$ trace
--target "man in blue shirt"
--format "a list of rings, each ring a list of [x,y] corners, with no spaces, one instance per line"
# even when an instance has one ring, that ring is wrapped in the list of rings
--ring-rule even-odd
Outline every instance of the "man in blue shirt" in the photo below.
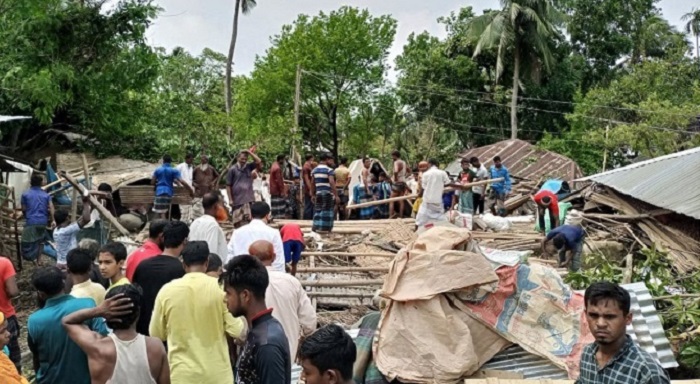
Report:
[[[155,186],[155,198],[153,211],[159,214],[160,218],[165,219],[170,210],[171,203],[174,193],[174,183],[181,185],[188,189],[192,197],[194,197],[194,190],[182,177],[180,173],[176,168],[172,167],[172,159],[170,155],[163,155],[163,164],[155,170],[152,176],[151,184]]]
[[[35,271],[32,282],[37,291],[40,309],[29,316],[27,325],[28,335],[28,344],[33,356],[37,384],[71,383],[78,384],[87,384],[91,383],[86,354],[69,337],[61,323],[63,317],[78,310],[95,307],[94,300],[87,298],[76,298],[64,293],[64,278],[62,272],[54,266],[41,268]],[[89,320],[86,324],[94,331],[106,336],[108,331],[102,318]]]
[[[498,215],[505,217],[507,213],[505,207],[505,201],[507,196],[511,191],[511,182],[508,169],[502,164],[500,156],[495,156],[493,160],[494,164],[490,169],[490,179],[503,178],[503,180],[491,184],[491,191],[489,207],[493,215]]]
[[[54,207],[52,203],[50,195],[42,189],[43,179],[41,175],[35,174],[31,176],[30,182],[31,188],[23,193],[21,197],[21,205],[23,214],[26,220],[21,239],[22,255],[25,259],[33,262],[38,266],[43,244],[47,238],[47,227],[50,223],[50,218],[54,217]]]
[[[542,249],[544,254],[548,254],[546,248],[546,244],[551,240],[559,255],[559,267],[567,267],[572,271],[578,271],[581,266],[581,256],[584,242],[585,234],[583,230],[580,226],[570,225],[563,225],[552,230],[547,234],[546,238],[542,240]]]

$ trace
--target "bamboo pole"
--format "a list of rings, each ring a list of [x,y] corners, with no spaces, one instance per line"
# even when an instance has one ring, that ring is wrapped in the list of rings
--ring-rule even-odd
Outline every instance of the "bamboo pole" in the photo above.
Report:
[[[355,286],[359,287],[366,286],[375,286],[384,284],[384,279],[377,279],[375,280],[327,280],[305,281],[301,281],[302,286],[309,287],[348,287]]]
[[[315,268],[315,256],[311,256],[309,262],[311,268]],[[315,312],[317,308],[317,300],[316,298],[312,296],[311,301],[312,301],[312,305],[314,309]],[[312,287],[311,288],[311,292],[309,293],[316,293],[316,289]]]
[[[310,292],[306,294],[313,299],[319,297],[342,298],[351,298],[366,299],[370,299],[374,297],[374,294],[364,292],[360,293],[334,292]]]
[[[396,255],[392,254],[378,253],[366,253],[344,252],[302,252],[301,256],[337,256],[360,257],[379,257],[392,258]]]
[[[332,273],[355,272],[382,272],[387,273],[390,269],[387,267],[313,267],[315,268],[307,267],[297,268],[297,273]]]
[[[94,196],[90,195],[90,200],[94,208],[95,208],[111,223],[116,227],[119,232],[126,236],[131,236],[130,232],[122,226],[116,218],[110,213]],[[75,188],[81,191],[85,190],[83,186],[77,183],[75,179],[71,176],[67,174],[63,174],[63,177]]]
[[[402,219],[382,219],[362,220],[358,220],[334,221],[334,226],[350,226],[357,225],[366,226],[369,224],[379,224],[402,223],[414,223],[416,219],[408,218],[404,218]],[[297,220],[279,219],[275,219],[271,225],[274,224],[282,225],[289,224],[295,224],[301,226],[299,227],[310,226],[314,225],[312,220]]]
[[[83,166],[82,170],[83,170],[87,188],[89,190],[93,189],[92,188],[92,184],[89,175],[89,168],[87,160],[85,155],[81,153]]]

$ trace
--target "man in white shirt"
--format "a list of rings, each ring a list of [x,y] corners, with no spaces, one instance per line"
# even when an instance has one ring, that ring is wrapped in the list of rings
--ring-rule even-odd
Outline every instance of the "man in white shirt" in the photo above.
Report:
[[[275,255],[275,259],[272,265],[272,270],[285,272],[285,262],[283,242],[279,231],[266,225],[271,219],[271,207],[265,202],[255,202],[251,204],[251,222],[235,230],[228,244],[228,249],[226,262],[230,261],[234,257],[248,254],[250,245],[259,240],[264,240],[270,242],[273,246]]]
[[[214,192],[209,192],[203,196],[202,203],[204,211],[204,215],[194,220],[190,226],[189,241],[202,241],[206,242],[211,253],[215,253],[222,261],[226,258],[227,252],[227,245],[225,235],[223,231],[220,227],[216,219],[217,212],[222,202],[218,193]]]
[[[273,245],[269,242],[260,240],[253,243],[249,249],[250,255],[257,257],[268,270],[269,282],[265,296],[267,307],[273,309],[272,316],[280,322],[288,339],[291,361],[295,359],[298,346],[299,338],[307,336],[316,330],[317,322],[316,313],[306,292],[299,281],[294,276],[281,272],[272,270],[271,266],[276,257]]]
[[[187,153],[185,158],[185,162],[179,164],[175,167],[180,173],[181,179],[187,182],[187,184],[191,186],[193,181],[193,174],[194,168],[193,163],[194,155],[191,153]],[[181,204],[180,206],[181,216],[181,221],[182,221],[188,224],[191,223],[194,218],[193,215],[193,206]]]
[[[481,213],[481,214],[485,213],[484,209],[485,193],[485,185],[472,187],[473,199],[474,215]],[[476,174],[474,181],[481,181],[489,179],[489,171],[482,165],[477,157],[473,157],[470,159],[470,163],[474,169]]]
[[[422,174],[421,181],[421,185],[423,192],[423,199],[416,216],[416,224],[419,228],[431,223],[442,221],[448,221],[444,211],[442,195],[445,187],[450,186],[450,179],[446,172],[438,168],[439,162],[435,159],[429,159],[430,168]]]

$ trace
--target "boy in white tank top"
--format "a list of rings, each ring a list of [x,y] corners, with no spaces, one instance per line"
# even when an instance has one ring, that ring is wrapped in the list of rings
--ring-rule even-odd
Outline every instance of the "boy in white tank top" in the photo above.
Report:
[[[136,333],[136,324],[140,313],[142,293],[138,286],[128,284],[114,287],[107,293],[105,301],[98,307],[77,311],[63,318],[62,323],[69,336],[87,355],[92,383],[119,384],[170,384],[169,366],[164,345],[160,340]],[[114,331],[105,338],[83,325],[87,320],[100,317],[106,318],[107,326]]]

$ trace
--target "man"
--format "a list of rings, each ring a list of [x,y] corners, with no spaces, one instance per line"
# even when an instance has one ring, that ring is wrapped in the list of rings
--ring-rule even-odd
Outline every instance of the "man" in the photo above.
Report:
[[[127,257],[125,277],[130,281],[134,281],[134,274],[139,264],[143,261],[161,254],[164,247],[164,237],[163,233],[166,226],[169,222],[165,220],[155,220],[150,223],[149,230],[149,236],[142,246],[135,250]]]
[[[473,182],[476,177],[476,172],[471,167],[470,161],[464,157],[461,161],[462,170],[458,176],[458,181],[461,187],[454,196],[452,202],[452,207],[456,204],[460,213],[467,214],[473,214],[474,210],[473,187],[462,187],[466,184]]]
[[[559,267],[567,267],[572,271],[579,271],[582,262],[581,257],[585,235],[584,231],[580,226],[568,225],[564,225],[551,230],[542,241],[542,248],[543,254],[548,255],[547,247],[547,243],[551,241],[558,253]]]
[[[90,254],[84,249],[77,248],[69,251],[67,258],[68,276],[72,281],[71,295],[77,298],[89,298],[93,299],[96,305],[101,305],[105,298],[106,290],[101,284],[91,281],[89,275],[93,262]]]
[[[367,193],[367,189],[363,182],[362,176],[358,176],[359,182],[353,188],[353,205],[356,205],[373,201],[373,195]],[[357,219],[362,220],[369,220],[373,218],[374,213],[374,209],[373,205],[368,207],[358,208],[355,210],[357,213]]]
[[[222,204],[219,193],[214,192],[210,192],[203,197],[202,202],[205,215],[193,221],[190,227],[189,241],[203,241],[207,243],[210,251],[218,255],[223,260],[227,254],[227,247],[226,236],[216,220],[216,216]]]
[[[438,168],[439,162],[435,159],[429,159],[430,168],[421,175],[421,187],[423,192],[422,201],[416,216],[416,224],[419,228],[431,223],[447,220],[444,213],[443,200],[443,192],[446,186],[450,186],[450,180],[446,172]]]
[[[32,174],[30,181],[31,188],[24,192],[21,197],[21,207],[23,215],[26,220],[21,239],[22,255],[26,260],[33,261],[38,267],[43,247],[44,242],[48,239],[47,226],[53,227],[54,207],[50,195],[41,188],[44,180],[40,174]]]
[[[235,371],[236,383],[255,384],[274,384],[289,383],[291,379],[291,361],[288,341],[283,328],[279,321],[272,316],[273,309],[267,307],[265,299],[266,291],[269,284],[268,271],[258,259],[248,254],[235,258],[228,262],[225,269],[224,279],[226,295],[226,301],[228,309],[235,317],[245,316],[248,323],[248,332],[244,346],[236,364]]]
[[[280,233],[282,238],[285,257],[285,263],[290,265],[290,273],[293,277],[296,275],[297,265],[301,258],[301,252],[305,249],[305,245],[303,233],[299,225],[295,223],[290,223],[283,225],[280,229]]]
[[[127,251],[125,246],[119,242],[111,242],[101,247],[98,258],[101,275],[110,280],[110,285],[108,291],[117,286],[122,285],[129,284],[129,280],[123,275],[122,270],[127,257]]]
[[[541,190],[532,197],[537,206],[537,212],[539,228],[539,232],[543,233],[546,231],[545,216],[545,211],[548,212],[550,220],[550,230],[557,228],[560,224],[559,215],[558,198],[553,192],[546,190]]]
[[[339,198],[337,204],[338,220],[347,220],[347,205],[349,201],[349,194],[350,172],[347,166],[348,161],[347,157],[341,157],[339,166],[335,170],[335,175],[337,194]]]
[[[97,259],[99,254],[100,245],[96,240],[92,239],[87,239],[83,238],[78,244],[78,248],[85,251],[90,257],[91,261],[90,269],[89,273],[89,277],[91,281],[99,284],[105,288],[105,290],[109,287],[110,283],[108,279],[103,278],[100,272],[99,267],[97,263]]]
[[[493,215],[498,215],[505,217],[507,213],[505,207],[505,201],[507,196],[511,191],[511,182],[508,169],[502,164],[500,156],[495,156],[493,160],[494,164],[490,169],[490,179],[503,178],[503,180],[491,184],[491,197],[490,195],[491,202],[489,205],[491,211]]]
[[[312,201],[312,196],[311,192],[313,183],[311,177],[311,173],[314,167],[313,164],[315,157],[311,154],[307,154],[305,157],[305,162],[302,168],[302,178],[304,197],[304,203],[303,220],[312,220],[314,211],[314,205]]]
[[[147,383],[170,384],[170,370],[164,345],[157,339],[136,333],[136,322],[139,316],[142,303],[142,292],[137,286],[127,284],[116,287],[109,292],[105,301],[99,307],[80,310],[65,316],[61,321],[68,335],[86,354],[92,383]],[[109,328],[114,331],[106,337],[102,337],[85,326],[85,323],[98,318],[104,318]]]
[[[378,183],[374,184],[374,196],[376,201],[380,201],[385,200],[389,198],[393,195],[392,186],[386,173],[382,171],[379,175],[379,179]],[[391,218],[391,214],[390,214],[393,204],[384,204],[375,206],[375,212],[374,217],[380,219],[384,219]]]
[[[332,232],[335,213],[335,201],[338,201],[334,170],[330,166],[332,163],[332,156],[328,153],[323,153],[320,158],[320,163],[312,172],[313,183],[312,186],[312,194],[315,198],[314,207],[313,232]]]
[[[281,323],[288,340],[290,357],[293,361],[297,351],[299,337],[306,337],[315,330],[317,324],[316,313],[307,294],[298,279],[289,274],[272,270],[271,266],[275,258],[274,248],[271,243],[264,241],[257,241],[250,246],[250,255],[257,257],[268,270],[269,283],[265,295],[267,307],[275,309],[271,315]]]
[[[150,184],[155,186],[154,212],[158,213],[161,219],[165,219],[168,215],[170,211],[172,199],[174,194],[174,183],[181,185],[187,189],[194,198],[194,191],[190,185],[183,177],[181,173],[177,169],[172,167],[172,158],[168,155],[164,155],[162,160],[163,164],[154,171]]]
[[[200,165],[194,168],[193,175],[193,186],[195,189],[195,194],[196,198],[201,198],[212,190],[216,190],[217,186],[213,184],[219,176],[219,172],[214,167],[210,165],[208,156],[202,154],[200,161]]]
[[[180,173],[183,181],[187,182],[189,185],[193,185],[193,172],[194,170],[193,165],[194,155],[191,153],[187,153],[185,157],[185,161],[177,165],[176,168]]]
[[[227,255],[227,262],[233,258],[243,255],[247,255],[249,247],[256,241],[261,240],[266,240],[273,244],[275,252],[276,258],[272,265],[273,270],[284,272],[285,270],[284,247],[281,236],[279,231],[267,225],[271,221],[270,212],[270,208],[268,204],[264,202],[255,202],[251,207],[251,212],[253,220],[248,224],[234,231],[228,244]]]
[[[238,155],[238,161],[229,170],[227,174],[227,191],[230,204],[232,208],[232,218],[234,227],[237,228],[247,223],[251,220],[250,213],[250,204],[256,201],[253,188],[253,171],[255,171],[261,162],[260,158],[256,155],[247,150],[243,150]],[[253,157],[254,162],[248,163],[249,156]]]
[[[81,217],[74,223],[70,223],[68,211],[62,210],[55,211],[54,218],[56,228],[53,234],[56,250],[56,266],[64,272],[67,268],[67,255],[70,250],[77,248],[77,234],[90,220],[91,204],[89,196],[83,196],[83,208]]]
[[[76,311],[95,307],[94,300],[86,298],[76,298],[64,293],[64,279],[62,271],[54,266],[38,269],[34,272],[32,283],[36,290],[40,309],[30,315],[27,323],[28,337],[28,345],[33,357],[37,384],[69,383],[82,384],[90,384],[91,380],[86,355],[69,337],[61,324],[61,319],[67,315]],[[102,318],[96,318],[85,323],[90,329],[103,335],[107,335],[108,331]]]
[[[368,156],[363,159],[363,168],[361,172],[361,183],[363,186],[367,195],[372,196],[372,192],[370,188],[372,181],[372,175],[370,171],[372,161]]]
[[[285,165],[286,156],[282,154],[277,156],[276,160],[270,169],[269,179],[269,190],[271,198],[271,203],[272,217],[275,219],[281,219],[286,218],[287,206],[287,193],[283,176],[283,169]]]
[[[206,273],[209,276],[215,278],[218,282],[223,272],[223,265],[222,260],[220,256],[212,253],[210,253],[208,259],[208,263]]]
[[[9,338],[8,342],[9,356],[16,367],[18,372],[21,372],[21,352],[19,344],[20,323],[17,320],[15,308],[12,303],[12,299],[19,297],[20,293],[18,288],[15,269],[10,259],[0,255],[0,313],[4,314],[7,331],[9,332]]]
[[[474,215],[479,214],[484,214],[485,189],[486,187],[485,185],[481,185],[472,187]],[[473,157],[470,159],[470,163],[475,171],[475,177],[473,181],[479,181],[488,180],[490,174],[477,157]]]
[[[586,316],[589,328],[596,341],[585,347],[581,355],[580,374],[575,384],[617,383],[654,384],[665,384],[670,383],[669,377],[656,360],[646,352],[640,349],[626,333],[626,327],[632,323],[632,314],[630,310],[630,295],[625,289],[613,283],[604,281],[593,283],[584,293]]]
[[[171,368],[171,378],[173,383],[189,384],[193,383],[222,384],[233,384],[233,377],[226,334],[232,338],[241,338],[244,328],[243,319],[234,319],[228,311],[224,302],[224,295],[216,280],[206,275],[209,253],[208,245],[202,241],[192,241],[182,250],[182,258],[186,273],[183,278],[175,280],[165,285],[158,294],[150,324],[150,335],[168,342],[168,358]]]
[[[164,285],[173,280],[181,278],[185,273],[183,266],[179,259],[181,252],[186,244],[189,233],[189,229],[185,223],[177,221],[169,223],[165,228],[163,235],[164,252],[161,255],[144,260],[138,265],[134,274],[133,283],[139,285],[143,290],[143,302],[140,316],[137,325],[137,330],[139,334],[149,335],[149,326],[155,303],[157,294]]]
[[[406,162],[401,159],[401,154],[398,150],[394,150],[391,155],[393,162],[393,170],[391,186],[391,198],[403,196],[406,194],[407,187],[406,180],[407,182],[408,171]],[[403,218],[405,202],[404,200],[398,202],[399,206],[399,212],[398,217]],[[389,218],[394,218],[394,202],[389,205]]]
[[[21,374],[21,369],[18,369],[13,361],[4,353],[0,352],[0,378],[3,378],[2,384],[28,384],[28,381]],[[0,311],[0,350],[5,349],[9,344],[12,337],[11,333],[9,329],[9,324],[4,314]]]
[[[318,330],[306,339],[301,345],[299,355],[302,368],[302,376],[306,384],[353,384],[353,368],[356,358],[356,347],[351,337],[339,325],[331,324]]]

